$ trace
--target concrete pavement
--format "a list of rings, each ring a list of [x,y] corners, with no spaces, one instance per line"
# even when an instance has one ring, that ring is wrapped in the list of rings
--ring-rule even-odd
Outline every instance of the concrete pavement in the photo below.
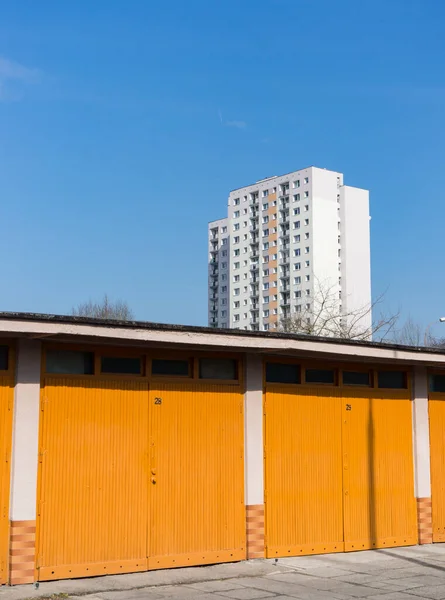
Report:
[[[375,600],[417,600],[421,599],[445,600],[445,543],[423,546],[351,553],[278,559],[249,561],[239,563],[123,575],[45,583],[41,583],[38,590],[33,586],[0,587],[0,600],[24,600],[50,597],[89,600],[250,600],[258,599],[289,600],[295,599],[320,600],[350,600],[364,598]]]

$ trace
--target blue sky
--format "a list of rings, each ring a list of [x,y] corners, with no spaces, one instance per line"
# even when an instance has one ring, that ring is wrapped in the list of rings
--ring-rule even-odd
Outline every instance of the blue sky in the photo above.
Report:
[[[344,172],[346,184],[371,189],[373,294],[386,293],[386,305],[425,324],[445,314],[444,237],[445,211],[445,3],[434,0],[231,0],[219,1],[77,0],[73,2],[21,0],[4,0],[0,25],[0,187],[2,268],[0,310],[69,313],[75,303],[107,294],[127,300],[139,319],[194,324],[207,324],[207,222],[225,215],[228,191],[270,175],[314,165]]]

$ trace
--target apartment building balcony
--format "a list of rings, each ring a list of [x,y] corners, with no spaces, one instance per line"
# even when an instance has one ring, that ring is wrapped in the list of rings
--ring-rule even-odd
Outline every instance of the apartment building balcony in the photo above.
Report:
[[[215,289],[219,288],[218,287],[218,281],[216,280],[210,282],[210,288]]]

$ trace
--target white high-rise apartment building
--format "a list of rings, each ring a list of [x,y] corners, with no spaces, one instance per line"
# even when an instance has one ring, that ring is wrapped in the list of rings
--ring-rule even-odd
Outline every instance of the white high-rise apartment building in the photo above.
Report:
[[[344,316],[371,304],[369,191],[344,185],[343,174],[314,167],[310,167],[302,170],[261,180],[252,185],[230,192],[228,200],[228,217],[209,223],[209,325],[213,327],[267,331],[276,329],[282,319],[309,309],[321,287],[338,298],[339,308]],[[371,314],[364,316],[361,326],[370,326]]]

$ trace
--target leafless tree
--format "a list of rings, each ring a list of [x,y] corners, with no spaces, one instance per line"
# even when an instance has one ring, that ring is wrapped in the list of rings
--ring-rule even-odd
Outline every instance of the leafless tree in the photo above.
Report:
[[[425,343],[426,333],[420,324],[416,323],[410,315],[400,329],[394,332],[393,339],[396,342],[404,345],[417,346],[423,346]],[[430,343],[426,344],[430,346]]]
[[[389,314],[379,310],[384,298],[383,294],[370,304],[348,311],[343,310],[337,286],[326,284],[316,280],[314,286],[314,295],[309,298],[310,302],[300,304],[299,312],[295,312],[281,320],[279,327],[280,331],[306,334],[308,335],[334,337],[346,339],[367,340],[376,339],[380,341],[387,340],[394,330],[399,318],[399,313]]]
[[[105,294],[101,302],[97,302],[90,300],[73,307],[72,312],[73,316],[88,317],[102,319],[109,319],[125,321],[133,320],[134,316],[133,312],[127,303],[121,300],[113,301]]]

